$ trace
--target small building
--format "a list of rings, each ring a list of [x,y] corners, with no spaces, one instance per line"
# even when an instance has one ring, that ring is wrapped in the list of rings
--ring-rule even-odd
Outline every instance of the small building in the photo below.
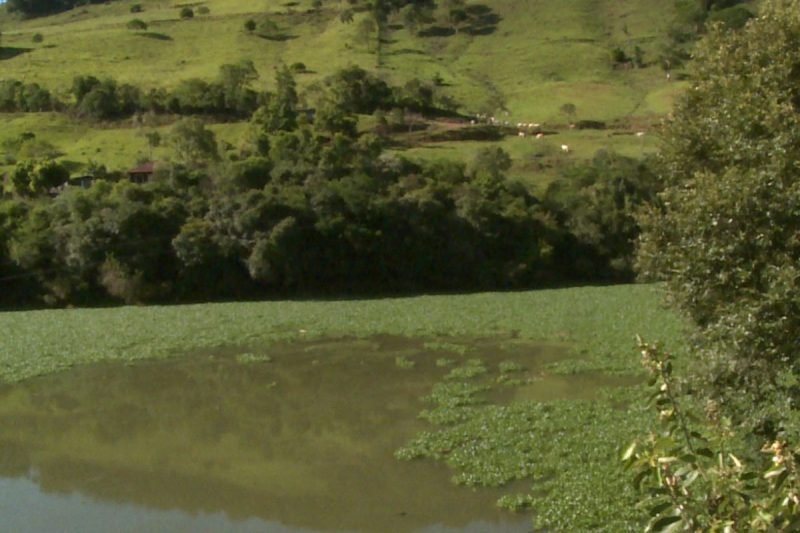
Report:
[[[127,173],[129,178],[132,183],[147,183],[153,175],[155,171],[155,162],[146,162],[128,170]]]

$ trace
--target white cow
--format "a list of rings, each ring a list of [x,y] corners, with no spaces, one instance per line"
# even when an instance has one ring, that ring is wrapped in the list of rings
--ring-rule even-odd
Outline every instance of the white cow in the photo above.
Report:
[[[564,144],[562,144],[561,147],[562,152],[567,153],[571,152],[570,151],[570,147],[568,145]]]

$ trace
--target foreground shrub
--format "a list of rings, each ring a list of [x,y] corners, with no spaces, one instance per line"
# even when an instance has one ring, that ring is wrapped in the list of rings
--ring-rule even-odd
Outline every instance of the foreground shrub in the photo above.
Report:
[[[767,441],[761,450],[762,459],[744,449],[745,457],[740,453],[742,443],[731,430],[730,420],[724,417],[716,403],[709,404],[702,422],[679,402],[678,388],[672,375],[672,362],[668,354],[656,346],[639,341],[643,362],[651,377],[650,384],[653,390],[652,403],[658,415],[661,431],[631,444],[621,458],[634,475],[634,485],[642,495],[639,506],[650,516],[647,531],[705,531],[709,532],[752,531],[776,532],[797,531],[800,523],[800,447],[792,447],[782,440]]]
[[[680,99],[664,131],[660,165],[665,188],[658,202],[639,219],[643,229],[637,265],[644,277],[666,280],[673,299],[702,329],[703,356],[697,358],[702,390],[707,390],[744,417],[754,429],[774,435],[800,399],[800,390],[793,385],[800,368],[797,346],[800,315],[800,171],[797,164],[800,141],[800,90],[797,81],[800,52],[795,44],[800,36],[800,0],[771,0],[764,3],[761,15],[737,33],[715,28],[697,48],[693,88]]]

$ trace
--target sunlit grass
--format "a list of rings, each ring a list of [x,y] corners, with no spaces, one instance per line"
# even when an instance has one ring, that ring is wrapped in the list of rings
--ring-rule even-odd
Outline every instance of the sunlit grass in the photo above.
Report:
[[[575,120],[589,119],[630,123],[654,123],[667,112],[684,83],[667,82],[657,60],[673,7],[657,0],[487,0],[484,4],[499,22],[484,35],[471,35],[463,31],[448,37],[421,37],[401,27],[391,33],[377,75],[399,86],[414,77],[430,82],[436,75],[445,81],[441,90],[462,104],[462,113],[488,111],[509,122],[534,122],[563,125]],[[351,25],[340,22],[339,15],[345,4],[327,1],[319,12],[310,13],[310,0],[291,6],[278,0],[206,0],[210,13],[181,21],[176,5],[155,0],[131,1],[85,6],[51,17],[21,21],[2,15],[3,46],[27,51],[2,61],[2,77],[42,83],[67,102],[73,76],[90,74],[147,87],[172,87],[186,78],[215,79],[220,65],[250,58],[260,73],[256,88],[272,88],[274,69],[280,64],[304,63],[309,71],[296,77],[301,90],[351,63],[375,70],[377,57],[354,39],[362,12]],[[93,160],[121,170],[145,157],[166,158],[170,152],[163,148],[151,153],[141,132],[124,124],[94,125],[60,116],[39,114],[25,117],[3,116],[0,142],[29,130],[60,148],[66,160],[82,163]],[[538,144],[509,137],[500,143],[514,158],[511,176],[541,189],[552,179],[560,165],[570,160],[590,158],[598,149],[610,149],[634,158],[654,150],[654,137],[609,136],[604,132],[562,132]],[[469,160],[484,143],[429,143],[406,152],[411,157]],[[610,49],[642,47],[647,69],[615,70],[610,61]],[[287,39],[270,40],[246,33],[243,22],[265,14],[280,25]],[[246,126],[216,126],[219,137],[236,146]],[[130,31],[125,24],[135,16],[150,24],[146,31]],[[560,110],[566,102],[575,105],[576,113],[568,117]],[[131,15],[131,4],[141,2],[145,11]],[[561,143],[573,148],[568,158],[560,154]],[[42,33],[44,42],[32,43],[34,33]],[[538,152],[551,154],[542,160]]]

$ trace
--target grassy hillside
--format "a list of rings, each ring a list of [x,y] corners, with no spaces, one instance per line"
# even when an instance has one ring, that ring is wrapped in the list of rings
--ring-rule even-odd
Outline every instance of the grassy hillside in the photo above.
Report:
[[[502,144],[515,158],[512,174],[535,185],[547,180],[547,170],[565,161],[552,155],[563,143],[573,147],[571,158],[587,158],[600,148],[611,148],[634,157],[654,148],[652,140],[601,132],[573,132],[559,127],[578,119],[597,119],[615,123],[622,134],[650,128],[667,111],[683,84],[667,81],[656,59],[673,13],[671,3],[652,0],[487,0],[476,8],[483,26],[454,32],[441,20],[415,34],[393,19],[393,30],[383,48],[380,64],[368,45],[358,40],[359,21],[367,15],[357,12],[352,23],[342,23],[340,13],[348,4],[327,0],[319,11],[311,11],[311,0],[287,3],[275,0],[207,0],[194,7],[206,6],[209,12],[183,21],[175,4],[158,0],[143,0],[94,5],[39,19],[20,20],[4,14],[0,20],[3,32],[2,77],[41,83],[66,100],[73,76],[91,74],[147,87],[174,87],[180,80],[195,77],[214,80],[221,65],[251,58],[260,74],[259,87],[272,87],[272,70],[281,63],[303,62],[309,71],[296,77],[301,90],[343,67],[355,64],[375,71],[393,85],[415,78],[430,82],[436,76],[444,82],[441,90],[461,103],[461,113],[487,112],[512,125],[518,122],[540,123],[560,128],[550,143],[508,138]],[[101,127],[49,115],[0,116],[4,124],[0,142],[28,130],[57,146],[67,160],[85,163],[92,159],[120,169],[149,154],[140,132],[121,122]],[[412,156],[469,158],[479,143],[422,143],[408,152]],[[644,52],[645,69],[615,69],[610,58],[612,48],[619,47],[631,54],[638,45]],[[246,32],[244,22],[264,16],[277,23],[282,35],[280,39],[266,39]],[[126,23],[138,17],[150,25],[146,31],[127,30]],[[227,127],[226,141],[236,144],[242,128]],[[560,108],[569,102],[575,106],[575,114],[566,116]],[[132,14],[129,9],[135,3],[143,5],[143,12]],[[33,43],[34,34],[42,34],[43,42]],[[536,163],[545,155],[547,165]]]
[[[444,37],[418,37],[401,28],[392,33],[380,71],[393,83],[416,77],[427,80],[439,73],[468,111],[505,104],[512,122],[557,120],[559,107],[567,101],[576,104],[579,116],[607,119],[667,111],[670,99],[663,94],[663,76],[658,68],[618,72],[611,68],[610,51],[615,45],[631,50],[638,44],[645,52],[645,60],[653,61],[672,11],[667,3],[654,0],[488,0],[485,5],[496,24],[483,35],[458,34]],[[192,77],[213,78],[219,66],[246,58],[253,60],[269,86],[271,69],[279,62],[303,62],[314,72],[299,79],[302,87],[350,63],[374,68],[376,57],[355,41],[360,13],[352,24],[340,22],[341,2],[325,2],[319,12],[307,14],[310,2],[211,0],[201,3],[209,8],[209,14],[182,21],[172,3],[145,0],[143,13],[130,14],[131,1],[92,6],[41,19],[3,22],[4,45],[21,52],[3,62],[3,77],[38,81],[57,91],[65,89],[75,75],[91,73],[147,86],[171,86],[181,79]],[[247,34],[243,27],[245,20],[268,13],[286,35],[284,40],[270,40]],[[150,24],[147,31],[131,31],[125,23],[136,17]],[[40,32],[45,41],[35,45],[30,39]]]

